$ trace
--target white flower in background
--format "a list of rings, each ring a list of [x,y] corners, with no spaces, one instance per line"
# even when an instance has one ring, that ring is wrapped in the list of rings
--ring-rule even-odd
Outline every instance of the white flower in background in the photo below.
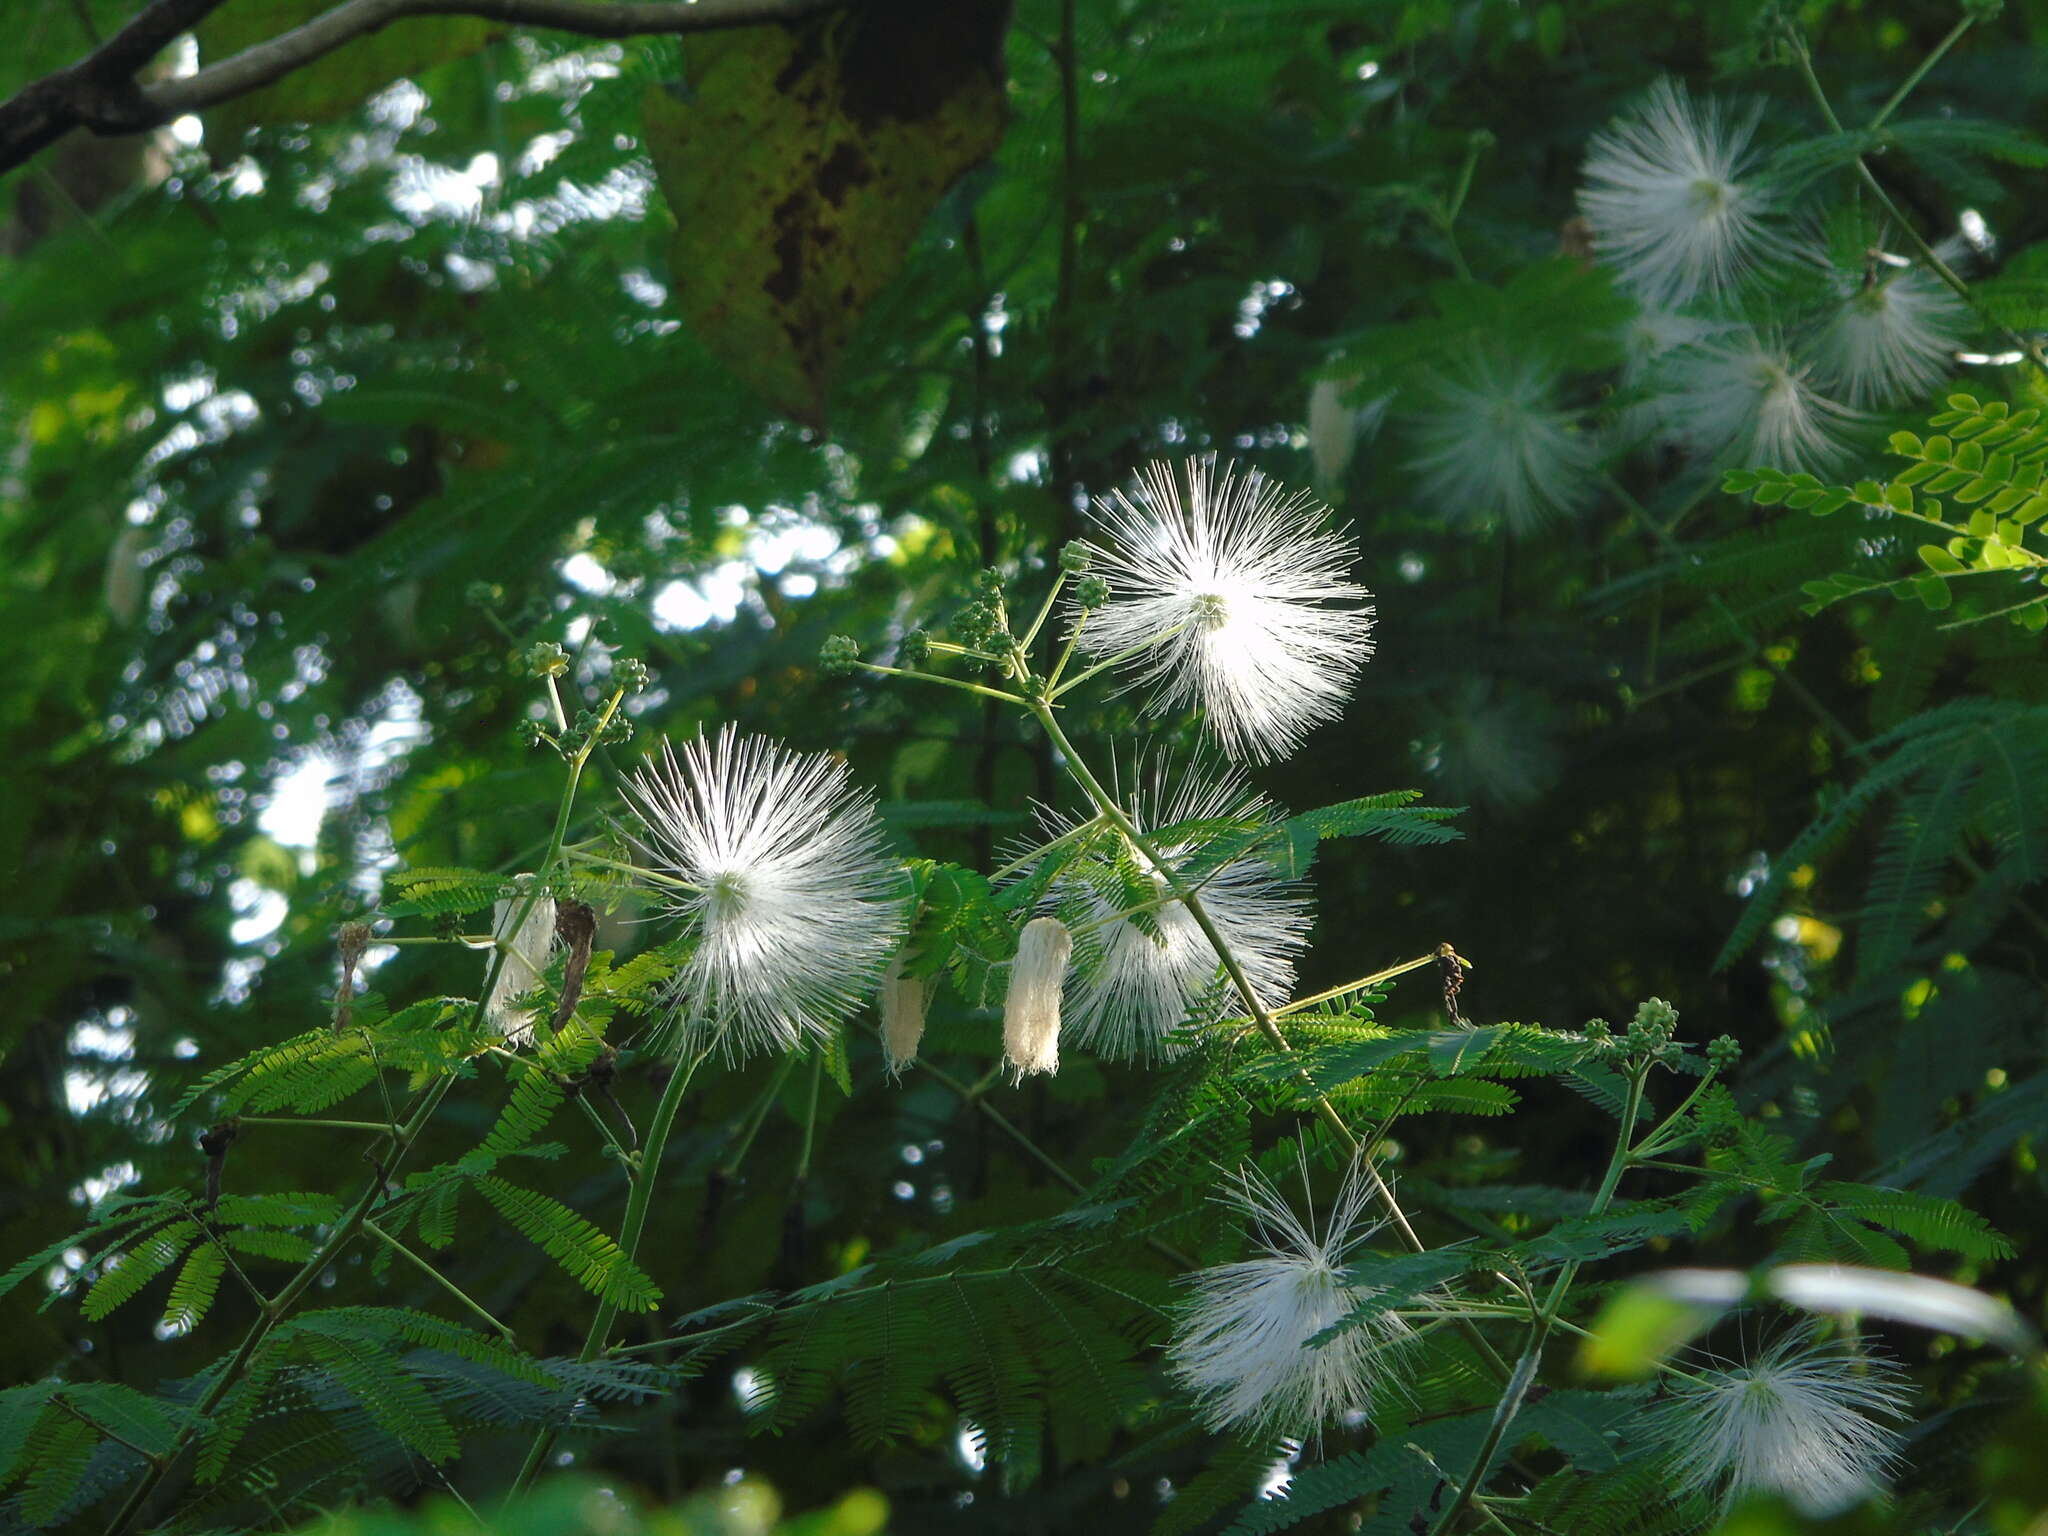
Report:
[[[1873,263],[1868,272],[1853,279],[1815,340],[1816,372],[1839,394],[1853,405],[1875,406],[1924,400],[1948,375],[1971,322],[1967,308],[1945,284],[1921,267]]]
[[[1274,1185],[1255,1169],[1243,1168],[1227,1180],[1221,1199],[1248,1219],[1248,1233],[1263,1251],[1257,1258],[1202,1269],[1188,1279],[1195,1295],[1181,1308],[1167,1360],[1173,1377],[1196,1397],[1202,1416],[1213,1428],[1242,1427],[1265,1433],[1308,1434],[1338,1411],[1371,1408],[1376,1385],[1393,1380],[1390,1355],[1411,1335],[1404,1321],[1389,1313],[1369,1318],[1316,1347],[1308,1343],[1374,1294],[1370,1286],[1346,1277],[1346,1263],[1381,1224],[1363,1221],[1372,1194],[1356,1162],[1348,1171],[1321,1233],[1296,1215]]]
[[[554,899],[542,893],[515,932],[513,926],[526,904],[533,875],[524,874],[515,878],[520,894],[494,903],[492,929],[493,953],[485,971],[488,977],[494,964],[497,970],[485,1003],[485,1021],[515,1045],[530,1043],[534,1016],[532,1010],[513,1006],[515,1000],[539,986],[555,933],[556,915]],[[503,945],[501,965],[495,950]]]
[[[1904,1418],[1910,1393],[1903,1372],[1891,1361],[1796,1333],[1785,1336],[1746,1364],[1702,1371],[1696,1380],[1675,1379],[1671,1395],[1645,1414],[1650,1427],[1671,1446],[1678,1485],[1687,1492],[1723,1491],[1729,1504],[1752,1492],[1782,1495],[1811,1516],[1834,1514],[1875,1494],[1898,1452],[1899,1434],[1878,1418]]]
[[[1107,540],[1097,569],[1110,582],[1111,599],[1080,622],[1080,647],[1099,658],[1136,650],[1128,663],[1137,684],[1155,686],[1154,708],[1195,707],[1231,756],[1265,762],[1291,754],[1312,725],[1339,715],[1354,673],[1372,655],[1370,594],[1346,578],[1358,554],[1352,541],[1326,529],[1324,509],[1306,494],[1289,492],[1254,471],[1240,473],[1201,458],[1179,470],[1164,461],[1145,467],[1131,487],[1096,502],[1095,521]]]
[[[868,997],[903,925],[902,882],[886,852],[872,796],[853,787],[846,764],[822,754],[799,753],[727,726],[713,739],[699,738],[634,772],[625,795],[644,825],[643,851],[650,857],[654,887],[696,942],[673,980],[669,1003],[682,1026],[683,1045],[714,1041],[728,1060],[817,1040]]]
[[[1720,323],[1661,306],[1643,305],[1621,333],[1623,359],[1620,374],[1622,404],[1614,427],[1622,443],[1633,445],[1661,432],[1665,425],[1665,412],[1656,388],[1657,375],[1674,355],[1703,343],[1727,328]]]
[[[1306,434],[1317,487],[1329,492],[1339,486],[1361,440],[1370,438],[1377,430],[1393,397],[1384,393],[1360,404],[1349,403],[1361,380],[1353,379],[1322,378],[1313,383],[1307,404]]]
[[[1235,988],[1221,973],[1219,956],[1185,904],[1168,896],[1169,884],[1133,849],[1122,849],[1123,881],[1097,857],[1078,860],[1055,879],[1045,903],[1075,921],[1075,962],[1067,983],[1067,1015],[1073,1040],[1107,1058],[1146,1060],[1178,1054],[1174,1033],[1185,1021],[1244,1010]],[[1271,808],[1234,770],[1206,778],[1193,766],[1174,783],[1164,762],[1137,769],[1138,789],[1122,796],[1126,813],[1182,882],[1196,888],[1198,898],[1262,1003],[1270,1009],[1284,1004],[1294,981],[1294,959],[1306,941],[1310,923],[1307,891],[1280,876],[1268,859],[1252,852],[1216,861],[1204,852],[1234,832],[1213,829],[1162,842],[1149,836],[1158,829],[1194,822],[1264,822]],[[1129,913],[1125,888],[1132,875],[1160,902],[1142,913]],[[1102,842],[1120,848],[1120,835],[1106,831]]]
[[[1017,1079],[1037,1072],[1057,1073],[1062,990],[1072,946],[1068,929],[1056,918],[1038,917],[1026,924],[1020,935],[1004,1003],[1004,1054]]]
[[[1530,531],[1555,515],[1573,512],[1587,500],[1599,451],[1593,437],[1576,429],[1572,413],[1555,408],[1555,371],[1534,357],[1507,359],[1481,356],[1437,381],[1425,415],[1417,419],[1413,434],[1420,451],[1411,465],[1422,478],[1424,492],[1449,522],[1502,518],[1517,533]]]
[[[1595,136],[1589,148],[1578,203],[1594,231],[1595,250],[1623,285],[1653,305],[1684,305],[1700,294],[1722,291],[1773,250],[1775,243],[1765,223],[1766,204],[1757,187],[1742,182],[1757,113],[1735,120],[1711,99],[1695,104],[1680,83],[1659,79],[1642,105]]]
[[[1819,392],[1811,377],[1811,369],[1781,345],[1748,331],[1681,351],[1662,372],[1664,418],[1671,436],[1703,455],[1727,457],[1742,464],[1811,471],[1827,467],[1844,455],[1847,434],[1862,422],[1859,413]]]

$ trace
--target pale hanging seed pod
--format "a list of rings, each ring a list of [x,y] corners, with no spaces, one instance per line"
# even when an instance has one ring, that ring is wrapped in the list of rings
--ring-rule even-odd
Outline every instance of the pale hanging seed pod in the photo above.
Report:
[[[891,1078],[898,1077],[915,1058],[924,1028],[932,987],[931,978],[903,976],[903,951],[899,950],[892,958],[881,980],[879,998],[886,1065]]]
[[[513,1006],[513,1000],[532,990],[540,982],[556,927],[555,901],[547,895],[539,896],[514,934],[513,926],[527,902],[531,874],[518,876],[519,893],[494,904],[492,934],[494,945],[506,946],[486,1003],[486,1020],[516,1046],[531,1042],[533,1011]]]
[[[1073,943],[1067,927],[1055,917],[1038,917],[1022,929],[1005,1005],[1004,1026],[1005,1057],[1017,1078],[1036,1072],[1057,1072],[1061,993]]]

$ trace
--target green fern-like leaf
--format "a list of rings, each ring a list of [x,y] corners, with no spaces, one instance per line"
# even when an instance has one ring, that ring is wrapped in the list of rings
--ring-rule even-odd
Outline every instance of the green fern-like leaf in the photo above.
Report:
[[[55,1381],[44,1381],[0,1391],[0,1489],[6,1488],[25,1471],[26,1454],[34,1429],[49,1408],[50,1399],[60,1388]]]
[[[557,1035],[540,1047],[534,1058],[526,1062],[498,1119],[480,1145],[494,1156],[504,1156],[530,1143],[543,1131],[567,1096],[563,1080],[586,1069],[603,1048],[603,1039],[580,1018],[571,1018]]]
[[[119,1262],[105,1269],[89,1291],[81,1309],[87,1321],[100,1321],[139,1294],[150,1281],[174,1264],[199,1234],[198,1223],[185,1219],[146,1237],[122,1255]]]
[[[227,1258],[223,1249],[211,1240],[193,1248],[187,1256],[170,1292],[162,1322],[165,1329],[186,1332],[197,1326],[211,1308],[226,1269]]]
[[[66,1508],[84,1476],[90,1459],[101,1443],[101,1437],[81,1419],[54,1408],[43,1415],[31,1431],[22,1457],[26,1468],[20,1510],[31,1528],[49,1527]]]
[[[323,1332],[300,1332],[308,1355],[330,1373],[336,1382],[354,1397],[378,1426],[413,1451],[435,1463],[451,1459],[460,1448],[453,1428],[422,1384],[402,1369],[395,1369],[388,1354],[356,1339]]]
[[[557,1200],[490,1175],[477,1179],[477,1185],[510,1225],[546,1252],[576,1280],[604,1300],[626,1311],[645,1311],[657,1306],[661,1293],[649,1277],[622,1252],[612,1239]]]
[[[1863,1220],[1905,1236],[1921,1247],[1954,1253],[1971,1260],[1986,1261],[2009,1258],[2015,1253],[2010,1241],[1982,1217],[1949,1199],[1909,1191],[1846,1183],[1829,1183],[1812,1190],[1814,1198],[1849,1212]]]

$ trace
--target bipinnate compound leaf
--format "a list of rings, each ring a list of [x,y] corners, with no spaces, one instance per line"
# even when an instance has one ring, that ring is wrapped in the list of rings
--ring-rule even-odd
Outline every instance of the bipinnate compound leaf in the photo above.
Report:
[[[823,423],[833,372],[866,307],[900,269],[909,245],[935,204],[959,176],[995,151],[1005,123],[1002,41],[1008,18],[1008,0],[902,0],[844,8],[794,26],[764,26],[693,39],[687,47],[688,81],[672,88],[650,87],[643,103],[645,142],[678,227],[669,258],[677,300],[698,339],[743,381],[778,409],[814,427]]]

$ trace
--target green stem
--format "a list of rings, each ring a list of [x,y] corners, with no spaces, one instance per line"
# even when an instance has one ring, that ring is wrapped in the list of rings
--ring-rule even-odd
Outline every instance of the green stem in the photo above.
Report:
[[[152,1465],[160,1465],[163,1459],[160,1454],[150,1452],[142,1446],[96,1420],[67,1400],[62,1394],[58,1393],[50,1398],[51,1404],[103,1437],[126,1448]]]
[[[1046,697],[1052,701],[1102,672],[1170,640],[1186,628],[1185,624],[1176,625],[1138,645],[1127,648],[1112,655],[1083,671],[1056,687],[1048,686]]]
[[[1066,571],[1062,567],[1056,571],[1055,579],[1030,626],[1017,642],[1017,649],[1027,655],[1051,612],[1055,602],[1067,579]]]
[[[259,1116],[244,1115],[236,1117],[242,1125],[270,1125],[362,1131],[387,1136],[393,1133],[394,1125],[363,1121],[335,1119],[305,1118],[286,1116]]]
[[[935,673],[911,670],[862,661],[855,664],[864,670],[881,675],[902,677],[948,686],[981,696],[1023,706],[1027,701],[1015,694]]]
[[[1872,131],[1880,128],[1883,124],[1941,59],[1974,25],[1976,17],[1967,11],[1945,37],[1937,44],[1905,80],[1872,118],[1868,126]]]
[[[728,1177],[736,1174],[750,1150],[793,1064],[794,1057],[784,1056],[752,1112],[736,1147],[719,1165],[719,1171]]]
[[[1581,1265],[1575,1259],[1564,1264],[1543,1307],[1532,1322],[1527,1343],[1493,1415],[1488,1431],[1462,1484],[1431,1529],[1430,1536],[1443,1536],[1480,1492],[1498,1450],[1534,1382],[1545,1344]],[[1604,1213],[1628,1165],[1635,1124],[1640,1113],[1648,1063],[1638,1064],[1631,1074],[1629,1091],[1616,1141],[1600,1185],[1587,1211],[1590,1217]]]
[[[1275,1019],[1287,1018],[1324,1002],[1371,987],[1383,981],[1389,980],[1436,963],[1440,957],[1433,951],[1424,955],[1370,974],[1348,983],[1291,1002],[1272,1012]]]
[[[825,1062],[824,1051],[820,1047],[814,1058],[814,1070],[809,1092],[800,1153],[794,1176],[799,1185],[808,1177],[813,1151],[816,1121]]]
[[[1685,1115],[1717,1077],[1719,1069],[1709,1066],[1707,1071],[1683,1101],[1653,1129],[1637,1143],[1630,1153],[1631,1159],[1638,1162],[1674,1144],[1663,1140],[1682,1120]]]
[[[645,1226],[666,1145],[688,1083],[711,1050],[709,1045],[685,1066],[678,1066],[672,1073],[658,1102],[637,1167],[634,1171],[618,1245],[629,1262],[635,1259]],[[506,1506],[519,1497],[538,1474],[558,1438],[558,1430],[549,1426],[538,1433],[525,1461],[506,1497]],[[587,1364],[606,1348],[618,1309],[615,1303],[605,1299],[599,1305],[577,1359]]]
[[[1054,667],[1048,675],[1047,686],[1049,692],[1056,689],[1074,652],[1083,628],[1089,617],[1089,610],[1084,609],[1079,612],[1064,642]]]
[[[512,1330],[428,1261],[368,1218],[361,1224],[364,1231],[377,1239],[429,1277],[509,1344],[517,1345]]]
[[[1036,847],[991,873],[987,878],[992,884],[1030,865],[1036,863],[1055,850],[1095,830],[1100,824],[1100,817],[1091,817],[1045,843]]]

